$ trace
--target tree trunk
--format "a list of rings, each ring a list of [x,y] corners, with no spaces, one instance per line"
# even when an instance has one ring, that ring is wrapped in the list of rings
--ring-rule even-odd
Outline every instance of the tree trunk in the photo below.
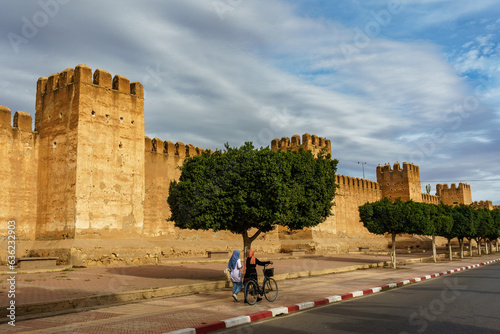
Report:
[[[392,235],[392,247],[391,258],[393,269],[396,269],[396,245],[395,241],[396,239],[396,235],[394,232]]]
[[[435,237],[433,234],[432,239],[432,244],[433,258],[434,262],[437,262],[437,253],[436,246]]]
[[[449,255],[449,259],[451,262],[452,258],[452,250],[451,239],[448,239],[448,243]]]
[[[467,239],[469,243],[469,249],[470,257],[474,256],[473,255],[472,250],[472,242],[471,244],[472,239],[471,238],[467,238]]]
[[[480,257],[481,253],[481,250],[480,239],[475,239],[477,246],[477,253]]]
[[[460,258],[463,259],[464,255],[464,244],[463,239],[457,239],[459,240],[460,250]]]
[[[258,230],[252,237],[249,237],[248,232],[249,231],[245,231],[242,233],[244,246],[244,253],[243,257],[244,261],[245,261],[248,255],[248,251],[251,249],[251,245],[254,240],[260,235],[261,231],[262,230]]]
[[[498,238],[497,240],[496,238],[496,251],[499,252]]]
[[[489,248],[488,239],[484,239],[485,241],[485,254],[488,255],[489,253]]]

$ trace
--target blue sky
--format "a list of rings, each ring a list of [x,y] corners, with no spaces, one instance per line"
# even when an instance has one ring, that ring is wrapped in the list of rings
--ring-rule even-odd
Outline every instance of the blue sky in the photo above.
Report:
[[[145,87],[146,135],[212,149],[222,148],[225,142],[236,147],[249,140],[258,146],[268,146],[272,139],[307,133],[315,134],[332,140],[333,156],[339,160],[339,174],[362,177],[361,162],[366,162],[365,177],[376,181],[375,168],[379,164],[407,161],[420,165],[422,185],[439,183],[464,182],[471,185],[473,201],[490,200],[500,206],[500,160],[499,156],[500,84],[500,7],[498,1],[392,0],[285,1],[235,0],[106,1],[50,0],[31,1],[19,0],[4,3],[0,14],[1,58],[0,105],[34,114],[36,79],[82,63],[142,82]]]

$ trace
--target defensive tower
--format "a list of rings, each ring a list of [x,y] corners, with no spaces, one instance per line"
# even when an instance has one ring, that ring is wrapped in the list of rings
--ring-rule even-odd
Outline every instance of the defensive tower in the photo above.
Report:
[[[420,180],[419,170],[418,166],[407,162],[403,162],[403,166],[402,170],[399,163],[395,163],[392,169],[389,163],[383,166],[379,165],[376,171],[377,177],[377,181],[380,185],[382,192],[382,197],[386,197],[393,201],[400,197],[404,201],[412,200],[416,202],[421,202],[422,200]]]
[[[143,86],[138,82],[130,83],[128,79],[119,75],[112,76],[106,71],[98,69],[93,72],[87,65],[79,65],[74,69],[70,68],[50,76],[39,78],[37,85],[35,122],[35,131],[39,131],[39,177],[36,239],[55,239],[91,236],[123,237],[142,233],[144,217],[144,109]]]
[[[463,183],[459,183],[458,188],[455,183],[452,183],[450,187],[448,187],[448,184],[436,184],[436,194],[444,204],[450,205],[467,204],[465,205],[472,204],[471,188],[470,185]]]

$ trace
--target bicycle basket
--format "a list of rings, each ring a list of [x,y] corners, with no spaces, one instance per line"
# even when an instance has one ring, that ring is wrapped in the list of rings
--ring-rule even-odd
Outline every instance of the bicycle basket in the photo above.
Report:
[[[268,277],[270,277],[274,276],[274,268],[269,268],[264,270],[264,275]]]

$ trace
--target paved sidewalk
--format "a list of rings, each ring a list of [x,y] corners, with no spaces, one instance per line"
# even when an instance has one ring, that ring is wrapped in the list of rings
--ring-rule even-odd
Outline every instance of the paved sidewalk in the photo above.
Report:
[[[380,267],[367,270],[352,270],[358,268],[376,266],[391,259],[388,255],[371,255],[355,254],[280,260],[278,256],[272,256],[280,292],[277,300],[272,304],[264,300],[252,306],[233,302],[230,289],[222,289],[216,284],[224,284],[222,271],[226,265],[226,259],[216,263],[200,259],[184,259],[180,262],[171,261],[157,266],[153,265],[129,267],[106,267],[86,268],[54,273],[40,273],[20,274],[16,275],[16,306],[21,310],[30,311],[30,306],[37,304],[64,303],[78,307],[86,306],[100,298],[106,302],[108,297],[138,293],[141,299],[154,296],[154,291],[171,288],[172,292],[184,294],[184,296],[151,299],[139,302],[124,299],[122,304],[103,307],[87,311],[24,321],[16,311],[16,327],[0,324],[0,332],[14,333],[163,333],[188,327],[192,328],[239,316],[243,316],[280,307],[284,307],[327,297],[370,288],[495,259],[499,257],[499,253],[449,262],[441,260],[437,263],[420,263],[418,259],[430,254],[415,253],[398,255],[398,260],[411,260],[415,263],[402,265],[396,270]],[[1,276],[0,305],[8,305],[7,291],[1,287],[6,283],[6,276]],[[305,278],[283,280],[289,277],[309,277]],[[329,272],[335,273],[319,276],[310,276]],[[91,301],[85,306],[84,300]],[[307,289],[302,288],[307,281]]]

